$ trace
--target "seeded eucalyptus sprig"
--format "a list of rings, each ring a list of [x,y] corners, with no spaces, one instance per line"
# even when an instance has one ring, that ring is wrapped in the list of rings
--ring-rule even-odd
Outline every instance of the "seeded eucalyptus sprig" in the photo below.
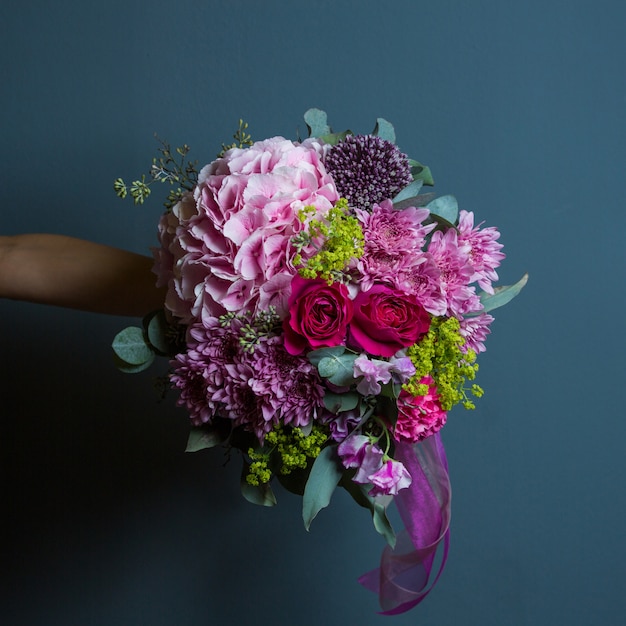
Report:
[[[164,204],[169,211],[181,198],[186,191],[192,191],[196,185],[198,176],[197,161],[188,161],[187,156],[190,150],[189,146],[185,144],[172,150],[170,144],[156,137],[160,145],[158,149],[160,156],[153,158],[152,164],[148,177],[144,174],[141,178],[133,181],[128,187],[122,178],[117,178],[114,182],[114,189],[119,198],[125,198],[129,193],[135,204],[142,204],[149,197],[151,192],[150,185],[155,182],[168,183],[172,187]]]
[[[243,148],[247,146],[251,146],[253,142],[250,134],[246,132],[248,128],[248,123],[244,122],[240,117],[238,128],[233,135],[234,142],[230,144],[222,144],[222,150],[218,154],[218,158],[222,158],[228,150],[235,148]]]

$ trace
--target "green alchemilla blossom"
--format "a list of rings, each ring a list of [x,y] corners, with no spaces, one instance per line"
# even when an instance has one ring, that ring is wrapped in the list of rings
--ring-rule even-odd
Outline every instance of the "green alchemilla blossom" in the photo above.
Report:
[[[411,360],[416,369],[415,373],[404,386],[405,390],[415,396],[427,394],[428,386],[419,382],[426,376],[431,375],[436,384],[442,408],[447,411],[460,402],[467,409],[475,408],[473,403],[467,396],[466,382],[474,380],[478,369],[475,352],[470,349],[463,351],[465,341],[460,332],[460,323],[456,318],[434,317],[427,335],[407,350],[407,355]],[[475,397],[481,397],[484,391],[476,384],[472,384],[470,391]]]

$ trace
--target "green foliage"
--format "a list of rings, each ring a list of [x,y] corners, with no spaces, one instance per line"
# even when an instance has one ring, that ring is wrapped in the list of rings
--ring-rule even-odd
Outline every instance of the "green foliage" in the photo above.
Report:
[[[372,134],[390,142],[395,144],[396,140],[395,130],[392,124],[383,118],[377,118],[376,124],[372,133]]]
[[[430,211],[433,218],[443,218],[446,224],[444,225],[451,227],[457,222],[459,210],[457,201],[455,197],[451,195],[446,195],[437,198],[428,203],[427,207]]]
[[[340,387],[348,386],[355,383],[354,373],[354,362],[359,356],[352,352],[347,352],[344,346],[334,346],[336,347],[323,348],[307,353],[307,356],[310,362],[317,367],[320,376],[327,379],[333,384]]]
[[[507,286],[502,286],[494,288],[494,294],[481,293],[480,297],[484,309],[482,312],[488,312],[505,305],[518,295],[522,289],[526,284],[528,280],[528,274],[526,273],[518,282],[513,285]]]
[[[202,450],[211,448],[222,444],[227,440],[229,432],[225,429],[211,425],[213,426],[191,427],[185,452],[196,452]]]
[[[230,144],[222,144],[222,150],[217,154],[218,158],[222,158],[228,150],[235,148],[243,148],[252,145],[253,142],[250,134],[247,133],[248,123],[244,122],[240,117],[238,128],[233,135],[234,142]]]
[[[153,159],[148,180],[145,174],[127,185],[122,178],[117,178],[113,185],[116,195],[121,198],[126,198],[129,193],[135,204],[143,204],[151,193],[151,185],[155,182],[168,183],[171,188],[164,204],[168,210],[172,208],[183,197],[184,193],[192,191],[198,180],[197,161],[187,161],[187,155],[190,150],[189,146],[185,144],[172,150],[171,145],[157,138],[160,145],[158,149],[160,156]]]
[[[311,108],[304,113],[304,118],[310,137],[319,137],[331,134],[332,130],[327,122],[327,113],[317,108]]]
[[[117,334],[114,338],[112,345],[114,353],[118,360],[118,367],[121,361],[122,368],[126,372],[137,372],[147,368],[151,364],[154,359],[154,352],[146,340],[143,329],[136,327],[128,327]]]
[[[411,173],[414,180],[419,180],[423,181],[423,184],[429,186],[434,186],[434,180],[430,168],[413,159],[409,159],[409,165],[411,169]]]
[[[336,451],[337,445],[331,445],[323,449],[313,464],[303,495],[303,518],[305,527],[308,531],[312,521],[321,510],[329,505],[331,497],[340,480],[344,470]]]

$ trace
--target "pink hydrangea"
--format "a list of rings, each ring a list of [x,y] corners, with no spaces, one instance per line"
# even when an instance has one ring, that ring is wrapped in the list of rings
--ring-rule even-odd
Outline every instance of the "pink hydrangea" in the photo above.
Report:
[[[188,325],[196,320],[208,320],[227,311],[252,310],[275,306],[281,315],[285,315],[291,277],[297,272],[292,263],[295,252],[290,243],[291,237],[303,228],[297,213],[306,206],[314,206],[321,218],[339,198],[333,181],[323,166],[324,146],[311,139],[298,145],[279,136],[253,144],[248,148],[230,150],[223,157],[202,168],[193,196],[186,196],[171,212],[162,218],[159,228],[161,250],[155,252],[155,270],[159,276],[159,284],[167,285],[166,307]]]

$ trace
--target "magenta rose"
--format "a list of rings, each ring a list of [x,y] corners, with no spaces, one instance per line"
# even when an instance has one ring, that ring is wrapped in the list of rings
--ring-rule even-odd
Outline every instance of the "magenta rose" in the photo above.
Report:
[[[403,348],[413,345],[429,330],[430,318],[415,296],[402,293],[385,285],[377,284],[366,292],[360,292],[354,300],[354,314],[350,327],[350,338],[352,343],[372,355],[386,357],[390,357]]]
[[[353,313],[353,305],[345,285],[335,283],[329,284],[323,279],[305,279],[296,274],[292,281],[288,315],[283,324],[286,350],[292,355],[300,354],[308,348],[315,349],[345,344],[347,329]]]

